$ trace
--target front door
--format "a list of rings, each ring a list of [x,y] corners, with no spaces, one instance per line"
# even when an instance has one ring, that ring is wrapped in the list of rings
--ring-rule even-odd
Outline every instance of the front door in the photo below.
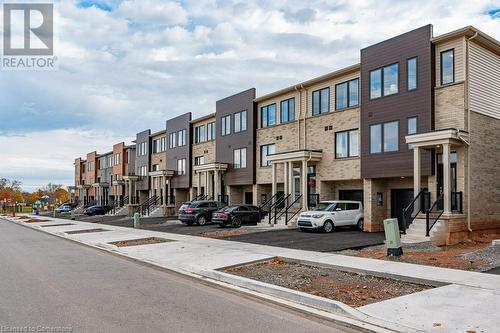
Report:
[[[402,225],[404,221],[403,218],[403,210],[409,205],[410,205],[414,198],[413,195],[413,189],[391,189],[391,218],[397,218],[398,220],[400,230],[406,230],[407,226]]]
[[[245,204],[251,205],[253,202],[253,192],[245,192]]]
[[[437,168],[436,172],[437,180],[437,187],[436,191],[437,195],[436,199],[443,193],[444,189],[444,174],[443,165],[442,154],[437,154]],[[452,152],[450,155],[450,171],[451,183],[450,181],[451,188],[451,192],[455,192],[457,187],[457,159],[456,152]],[[437,207],[438,210],[443,210],[444,207],[443,200],[438,202]]]

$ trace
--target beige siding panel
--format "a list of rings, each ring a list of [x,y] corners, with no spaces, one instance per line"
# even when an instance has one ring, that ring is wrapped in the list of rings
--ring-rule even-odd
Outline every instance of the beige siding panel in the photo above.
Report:
[[[469,84],[470,90],[470,109],[474,111],[500,120],[500,57],[486,49],[471,41],[469,47],[469,70],[470,80]]]
[[[465,37],[461,37],[444,43],[436,44],[435,48],[436,66],[436,86],[440,86],[440,53],[450,49],[454,49],[455,65],[455,82],[459,82],[465,80]]]

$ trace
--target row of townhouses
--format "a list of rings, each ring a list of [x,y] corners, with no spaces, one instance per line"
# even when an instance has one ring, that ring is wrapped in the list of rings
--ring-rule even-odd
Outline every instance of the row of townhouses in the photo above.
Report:
[[[232,204],[237,203],[260,205],[280,199],[283,206],[305,211],[321,200],[341,199],[362,201],[364,205],[364,230],[370,232],[383,231],[383,219],[397,217],[405,230],[416,219],[425,217],[433,225],[432,236],[436,243],[451,244],[475,234],[500,230],[500,42],[471,26],[434,37],[431,24],[361,49],[358,63],[262,96],[257,97],[255,88],[216,101],[215,113],[194,120],[190,112],[167,120],[163,130],[153,133],[149,130],[138,133],[132,145],[117,143],[110,152],[103,154],[93,152],[75,160],[75,199],[84,204],[95,203],[122,207],[121,212],[149,203],[154,203],[154,209],[147,214],[174,215],[182,203],[195,198],[206,197]]]

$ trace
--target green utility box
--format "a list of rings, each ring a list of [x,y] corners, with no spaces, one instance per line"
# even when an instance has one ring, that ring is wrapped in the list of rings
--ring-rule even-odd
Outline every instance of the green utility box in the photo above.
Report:
[[[399,256],[403,254],[401,245],[399,228],[398,219],[394,218],[389,219],[384,219],[384,229],[386,238],[385,242],[387,249],[387,256]]]
[[[134,223],[134,228],[140,228],[140,214],[137,212],[136,212],[133,217]]]

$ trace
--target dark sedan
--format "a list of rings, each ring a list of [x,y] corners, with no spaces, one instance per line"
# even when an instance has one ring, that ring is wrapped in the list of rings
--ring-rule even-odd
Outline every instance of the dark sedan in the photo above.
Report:
[[[213,213],[212,220],[214,223],[218,223],[222,227],[230,225],[234,227],[240,227],[244,223],[259,223],[263,215],[260,209],[257,207],[249,205],[233,205],[224,208],[218,211]]]
[[[103,206],[96,205],[88,207],[84,210],[84,214],[89,216],[98,215],[104,215],[109,212],[111,208],[108,206]]]
[[[190,203],[179,211],[179,220],[187,225],[191,225],[195,223],[199,225],[204,225],[212,220],[212,213],[224,207],[225,205],[224,203],[217,201],[210,201],[194,201]]]

